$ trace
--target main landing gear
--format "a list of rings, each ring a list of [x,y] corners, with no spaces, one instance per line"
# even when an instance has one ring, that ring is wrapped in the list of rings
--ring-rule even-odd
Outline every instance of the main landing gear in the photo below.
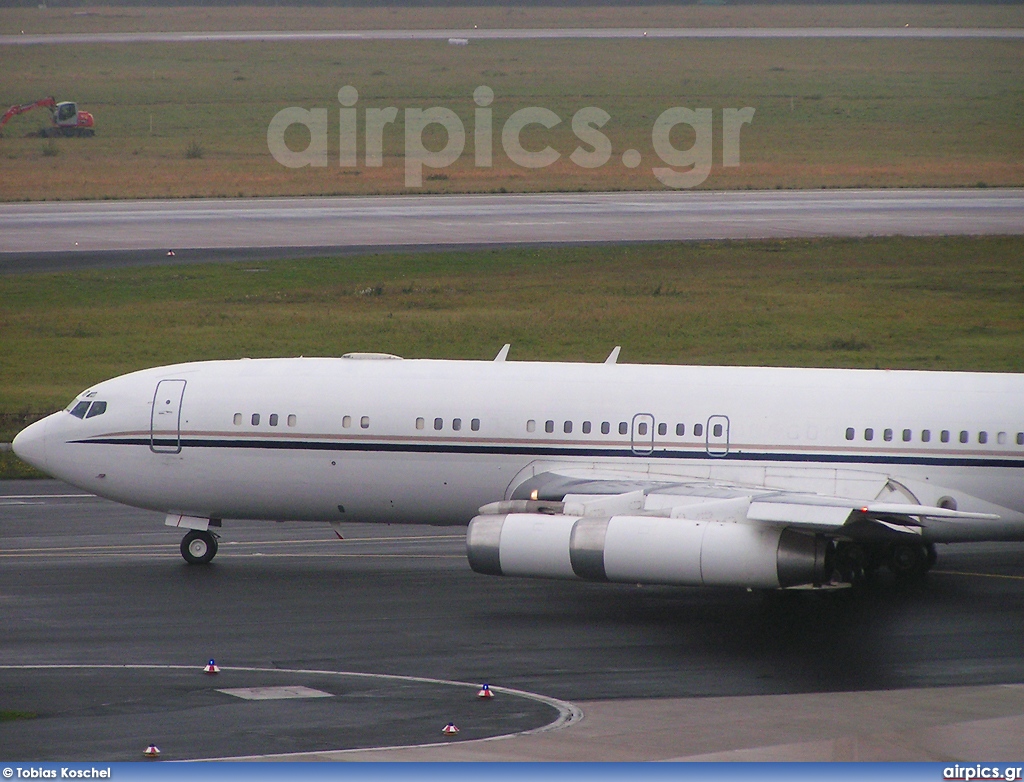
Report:
[[[907,542],[894,542],[888,546],[885,564],[897,579],[903,579],[912,580],[921,578],[936,562],[936,552],[934,544],[909,541]]]
[[[208,563],[214,558],[218,549],[217,536],[208,530],[191,530],[184,536],[180,547],[181,553],[186,562],[191,565]]]
[[[911,540],[882,543],[841,543],[837,546],[835,564],[841,578],[855,586],[860,585],[871,578],[880,567],[885,566],[899,582],[908,582],[922,579],[936,562],[936,550],[933,543]]]

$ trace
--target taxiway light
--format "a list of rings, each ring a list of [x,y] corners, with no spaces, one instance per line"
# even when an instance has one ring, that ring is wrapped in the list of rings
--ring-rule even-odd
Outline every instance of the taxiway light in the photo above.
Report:
[[[484,683],[481,687],[476,696],[481,699],[489,699],[494,697],[494,693],[490,690],[489,684]]]
[[[207,664],[204,669],[204,673],[211,675],[219,674],[220,670],[216,664],[215,661],[212,657]]]
[[[444,735],[455,735],[459,733],[459,729],[454,723],[450,722],[441,730]]]
[[[143,753],[144,756],[150,758],[158,758],[161,752],[159,748],[154,744],[150,744]]]

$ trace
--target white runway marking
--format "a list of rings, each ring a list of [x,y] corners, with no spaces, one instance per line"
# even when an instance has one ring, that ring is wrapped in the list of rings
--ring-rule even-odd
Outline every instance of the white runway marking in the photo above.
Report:
[[[447,41],[452,38],[464,39],[470,44],[489,40],[650,39],[924,39],[1024,39],[1024,29],[1013,28],[841,27],[753,28],[736,27],[700,28],[610,28],[505,28],[483,29],[402,29],[356,30],[178,32],[126,32],[0,35],[0,46],[99,44],[260,42],[359,41]]]
[[[9,500],[24,500],[65,498],[97,498],[96,495],[90,494],[38,494],[36,495],[0,495],[0,501]]]
[[[219,689],[216,691],[246,700],[272,700],[318,698],[325,698],[334,697],[333,694],[303,686],[275,686],[248,688],[233,688]]]

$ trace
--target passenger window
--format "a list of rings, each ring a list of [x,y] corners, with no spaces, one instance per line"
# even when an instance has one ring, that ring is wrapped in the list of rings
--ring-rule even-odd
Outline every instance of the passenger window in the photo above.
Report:
[[[360,426],[364,429],[368,428],[370,421],[368,416],[362,416],[360,422]]]
[[[940,433],[940,441],[943,443],[948,443],[950,440],[950,434],[949,430],[942,430]]]
[[[235,413],[233,417],[233,424],[237,426],[242,424],[242,419],[243,417],[241,413]]]
[[[715,424],[713,428],[713,435],[716,437],[721,437],[723,432],[723,426],[720,424]]]
[[[988,440],[987,432],[981,431],[978,436],[978,442],[981,444],[986,444]]]
[[[1007,440],[1007,436],[1006,432],[999,432],[997,435],[997,444],[1006,444]]]
[[[699,437],[703,435],[703,425],[699,423],[693,426],[693,434],[695,437]]]
[[[545,423],[545,433],[553,433],[554,429],[554,420],[547,420]]]
[[[107,403],[104,401],[97,401],[92,403],[92,405],[85,418],[91,418],[102,414],[106,411]]]
[[[967,443],[969,439],[969,434],[966,430],[962,430],[959,435],[959,443]]]
[[[902,433],[902,440],[905,442],[909,442],[912,438],[912,431],[909,429],[904,429]]]
[[[571,433],[573,429],[573,425],[571,421],[565,421],[563,425],[563,432],[567,434]]]
[[[681,436],[685,435],[685,424],[681,423],[678,423],[675,428],[675,432],[676,436]],[[852,432],[852,430],[848,430],[848,432]],[[852,439],[850,436],[848,439]]]
[[[425,427],[425,419],[422,417],[417,417],[415,421],[415,428],[418,430],[423,430]]]
[[[601,433],[606,435],[610,433],[610,422],[602,422],[601,427]]]
[[[70,410],[70,414],[78,418],[83,419],[90,405],[90,401],[84,400],[79,402]]]
[[[867,442],[873,440],[874,432],[872,428],[867,428],[864,432],[864,438]]]
[[[893,437],[893,430],[890,428],[886,428],[883,433],[883,439],[887,442],[892,441]]]
[[[347,415],[342,418],[342,426],[345,428],[350,428],[352,424],[352,420],[351,416]]]
[[[471,431],[479,431],[480,427],[480,419],[476,418],[471,420]]]
[[[289,414],[287,418],[287,425],[290,427],[295,427],[297,422],[297,418],[295,414]]]
[[[620,422],[618,427],[618,431],[620,435],[626,435],[628,432],[628,424],[625,422]]]
[[[443,428],[443,419],[438,417],[434,419],[434,425],[433,423],[434,430],[439,431]]]
[[[251,417],[251,425],[258,426],[260,422],[260,414],[254,413]]]
[[[930,430],[924,429],[926,430],[922,430],[921,437],[922,442],[930,442],[931,436]]]
[[[452,427],[454,431],[460,431],[462,426],[462,422],[460,418],[455,418],[452,423]]]
[[[535,432],[536,428],[536,421],[533,419],[529,419],[527,422],[527,432],[531,433]]]
[[[637,431],[640,436],[647,436],[647,427],[648,429],[647,423],[643,422],[639,422],[637,427]]]
[[[278,414],[271,414],[269,420],[270,426],[274,427],[278,426],[279,418]]]
[[[855,438],[855,429],[851,427],[846,429],[845,437],[846,435],[846,440],[851,441]]]
[[[661,436],[665,436],[667,433],[667,424],[661,422],[658,426],[658,434]]]
[[[1024,445],[1024,432],[1019,432],[1016,437],[1016,441],[1017,445]]]
[[[582,425],[582,432],[585,434],[590,434],[592,429],[591,422],[589,421],[584,421]]]

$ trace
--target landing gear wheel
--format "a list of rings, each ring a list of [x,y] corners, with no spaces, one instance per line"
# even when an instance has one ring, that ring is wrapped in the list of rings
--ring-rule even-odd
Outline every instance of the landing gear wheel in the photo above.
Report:
[[[208,564],[214,557],[218,551],[217,537],[209,531],[191,530],[183,538],[180,548],[182,556],[188,564]]]
[[[898,579],[914,579],[922,577],[929,566],[929,556],[926,546],[920,543],[901,543],[890,544],[886,565]]]

